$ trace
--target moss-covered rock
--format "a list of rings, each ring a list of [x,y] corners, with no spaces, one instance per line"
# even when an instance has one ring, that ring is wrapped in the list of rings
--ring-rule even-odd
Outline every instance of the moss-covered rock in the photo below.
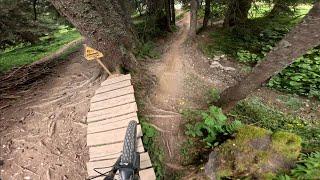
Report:
[[[294,163],[297,159],[301,149],[301,138],[294,134],[281,131],[273,133],[268,130],[254,126],[246,125],[239,129],[234,139],[231,139],[217,148],[210,154],[208,163],[206,165],[206,174],[212,179],[219,179],[222,177],[227,177],[236,178],[243,177],[263,179],[269,179],[275,176],[276,172],[287,170],[294,165]]]

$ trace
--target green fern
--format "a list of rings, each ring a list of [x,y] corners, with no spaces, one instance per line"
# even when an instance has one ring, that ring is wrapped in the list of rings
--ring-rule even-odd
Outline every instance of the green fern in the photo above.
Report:
[[[287,180],[296,179],[307,180],[319,179],[320,175],[320,152],[314,152],[307,155],[308,154],[302,154],[301,160],[299,161],[298,162],[295,168],[291,170],[292,171],[288,174],[281,175],[277,176],[276,180]]]
[[[217,137],[220,135],[228,135],[232,134],[241,126],[241,122],[237,120],[231,123],[227,123],[227,117],[225,116],[220,108],[213,106],[211,106],[208,111],[203,112],[201,113],[202,121],[198,122],[194,124],[187,124],[186,127],[186,135],[188,135],[194,138],[199,138],[204,142],[205,142],[208,147],[211,147],[217,145],[218,143]]]
[[[303,155],[302,160],[298,162],[297,166],[292,170],[292,177],[299,179],[315,179],[320,177],[320,152],[314,152],[309,155]]]

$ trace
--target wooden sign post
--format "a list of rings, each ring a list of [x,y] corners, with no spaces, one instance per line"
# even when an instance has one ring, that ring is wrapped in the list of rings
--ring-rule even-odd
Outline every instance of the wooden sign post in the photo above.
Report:
[[[109,76],[113,75],[111,73],[107,68],[101,61],[100,58],[104,57],[104,55],[99,51],[90,47],[85,44],[84,45],[85,50],[84,55],[84,57],[89,61],[96,60],[108,74]]]

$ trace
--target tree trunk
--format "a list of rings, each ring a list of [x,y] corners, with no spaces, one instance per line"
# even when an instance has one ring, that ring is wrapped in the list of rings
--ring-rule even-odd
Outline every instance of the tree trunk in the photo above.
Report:
[[[171,3],[170,7],[171,11],[171,24],[174,25],[175,25],[176,22],[175,17],[175,6],[174,8],[175,3],[174,0],[170,0],[170,5]]]
[[[172,31],[171,26],[171,10],[170,5],[171,7],[171,3],[170,1],[172,0],[165,0],[165,9],[166,15],[165,13],[166,19],[166,23],[167,31],[171,32]]]
[[[273,8],[268,15],[270,17],[274,17],[282,13],[290,13],[291,11],[290,7],[284,2],[278,1],[276,1],[273,7]]]
[[[191,39],[195,37],[196,36],[197,24],[197,16],[198,4],[197,0],[191,0],[191,4],[190,17],[191,17],[190,20],[189,39],[190,37]]]
[[[211,10],[211,0],[205,0],[205,12],[204,16],[202,29],[203,29],[207,28],[208,22],[210,18]]]
[[[37,11],[36,7],[37,3],[37,0],[33,0],[33,10],[34,16],[34,20],[37,21]]]
[[[320,44],[320,20],[320,4],[318,1],[310,11],[300,24],[299,24],[282,39],[272,51],[268,53],[264,60],[260,62],[246,78],[238,83],[234,86],[230,87],[223,92],[219,101],[217,104],[223,108],[226,113],[240,100],[246,98],[249,94],[253,92],[257,89],[272,76],[278,73],[286,67],[293,63],[295,59],[305,54],[308,50],[317,46]]]
[[[123,0],[119,1],[103,0],[105,1],[95,0],[51,0],[52,3],[61,14],[65,15],[68,19],[86,39],[87,43],[94,48],[102,52],[106,56],[101,60],[109,67],[111,71],[119,71],[121,67],[131,69],[135,68],[137,64],[134,57],[131,52],[134,47],[136,40],[132,27],[130,16],[128,13],[127,5]]]
[[[252,0],[230,0],[228,4],[227,13],[226,11],[224,22],[224,27],[228,28],[229,27],[235,26],[243,23],[247,20],[248,16],[248,11],[250,10],[251,6]]]

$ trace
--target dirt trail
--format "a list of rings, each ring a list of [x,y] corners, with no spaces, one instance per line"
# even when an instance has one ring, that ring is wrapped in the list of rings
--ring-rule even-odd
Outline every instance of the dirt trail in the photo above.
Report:
[[[168,44],[167,50],[159,61],[152,61],[147,66],[148,71],[151,72],[151,76],[157,79],[156,84],[148,95],[147,99],[143,98],[146,104],[144,109],[142,115],[148,118],[152,124],[156,127],[161,134],[160,138],[160,142],[165,154],[165,162],[166,172],[170,174],[171,172],[180,171],[184,169],[182,165],[184,160],[180,152],[186,139],[183,125],[185,122],[181,114],[182,111],[190,108],[197,109],[206,107],[208,105],[209,95],[208,90],[214,87],[219,89],[223,89],[229,84],[234,82],[234,76],[237,76],[237,72],[223,71],[224,66],[221,65],[222,69],[209,67],[211,62],[197,49],[197,43],[187,43],[189,27],[190,15],[187,13],[177,24],[180,30],[174,34],[171,40]]]
[[[150,72],[154,73],[157,78],[158,82],[151,94],[150,93],[146,113],[144,115],[149,118],[150,122],[160,131],[162,144],[165,154],[165,162],[167,172],[184,169],[181,165],[183,160],[180,154],[181,147],[186,138],[185,137],[182,125],[184,124],[180,111],[186,108],[196,108],[202,105],[205,101],[205,95],[207,87],[212,85],[199,80],[199,74],[195,75],[190,66],[189,67],[190,60],[186,53],[190,55],[190,52],[186,52],[185,43],[187,39],[188,35],[190,17],[187,13],[182,20],[178,22],[179,31],[175,35],[162,58],[158,63],[152,63],[149,68]],[[195,82],[197,84],[191,84]]]
[[[177,99],[181,93],[181,90],[183,90],[183,79],[184,81],[183,72],[183,66],[181,45],[185,42],[188,33],[188,29],[187,25],[190,17],[186,16],[179,24],[181,29],[179,35],[172,41],[174,41],[171,45],[168,51],[164,56],[162,62],[164,63],[156,67],[156,74],[158,74],[159,84],[155,94],[154,102],[159,105],[169,103],[174,103]]]
[[[95,89],[100,85],[99,76],[100,72],[97,64],[88,62],[82,58],[81,52],[77,52],[72,55],[51,69],[50,73],[22,90],[14,90],[5,94],[1,94],[0,107],[6,107],[0,109],[0,160],[4,160],[4,165],[0,167],[0,177],[4,180],[37,180],[44,179],[48,180],[83,179],[87,176],[86,166],[85,164],[88,159],[88,154],[86,144],[86,129],[85,120],[86,114],[89,108],[90,98],[94,93]]]

